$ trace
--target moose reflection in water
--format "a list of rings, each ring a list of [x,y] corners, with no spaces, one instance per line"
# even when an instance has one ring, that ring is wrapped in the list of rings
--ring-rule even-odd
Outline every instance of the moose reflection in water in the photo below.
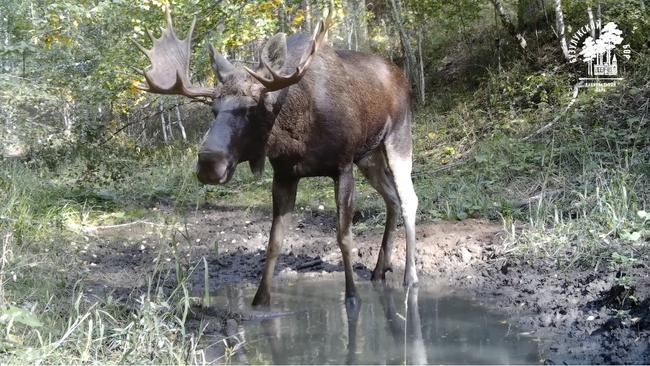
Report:
[[[296,283],[283,283],[274,294],[271,312],[258,312],[246,305],[255,289],[226,287],[215,300],[215,306],[231,311],[252,314],[253,320],[244,322],[238,328],[235,335],[228,340],[230,349],[235,350],[226,361],[222,350],[213,350],[214,357],[221,357],[218,362],[281,364],[348,364],[503,363],[539,363],[537,345],[532,339],[518,336],[518,332],[511,328],[503,318],[470,301],[441,292],[415,288],[405,289],[382,284],[360,283],[359,290],[364,300],[356,307],[345,307],[343,294],[333,281],[302,280]]]

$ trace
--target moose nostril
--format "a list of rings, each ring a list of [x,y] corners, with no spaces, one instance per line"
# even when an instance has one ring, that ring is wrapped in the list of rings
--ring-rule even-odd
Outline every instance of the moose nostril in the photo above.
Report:
[[[219,160],[219,158],[222,154],[218,152],[207,151],[205,152],[199,152],[198,157],[199,163],[205,163],[213,161]]]
[[[200,179],[205,182],[216,183],[222,183],[228,175],[228,173],[234,166],[232,159],[229,159],[227,154],[219,151],[205,151],[205,150],[198,153],[197,173]]]
[[[202,165],[208,166],[218,164],[222,162],[228,161],[227,155],[221,152],[217,151],[203,151],[198,154],[198,163],[201,167]]]

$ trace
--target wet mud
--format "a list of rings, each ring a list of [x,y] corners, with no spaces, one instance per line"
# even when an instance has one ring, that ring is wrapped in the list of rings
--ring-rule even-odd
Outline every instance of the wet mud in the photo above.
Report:
[[[506,314],[515,327],[528,331],[526,335],[537,338],[540,363],[552,364],[575,363],[605,364],[618,363],[650,364],[650,272],[646,263],[639,263],[625,274],[609,268],[587,269],[559,269],[552,263],[515,257],[504,253],[501,224],[471,219],[458,222],[442,221],[418,224],[417,265],[421,282],[429,286],[439,286],[449,289],[453,294]],[[146,274],[151,273],[154,263],[159,262],[172,269],[174,260],[172,246],[177,244],[179,257],[189,265],[199,265],[192,278],[193,289],[200,293],[205,279],[202,257],[207,259],[209,287],[214,292],[232,283],[257,283],[263,267],[271,217],[269,210],[211,206],[187,215],[182,229],[171,233],[156,225],[143,224],[95,230],[89,242],[74,246],[87,290],[101,297],[107,294],[126,301],[146,286]],[[332,273],[342,272],[341,255],[336,243],[335,215],[332,211],[298,209],[288,231],[276,269],[276,276],[283,279],[304,276],[331,278]],[[374,225],[355,232],[354,267],[358,281],[368,281],[377,258],[383,227]],[[253,319],[256,315],[227,312],[206,314],[197,309],[196,318],[206,315],[215,320],[208,331],[228,336],[228,328]],[[401,231],[395,242],[393,272],[387,275],[389,283],[400,283],[404,264],[404,237]],[[631,278],[631,286],[624,287],[616,284],[621,276]],[[345,284],[341,281],[339,285],[342,293]]]

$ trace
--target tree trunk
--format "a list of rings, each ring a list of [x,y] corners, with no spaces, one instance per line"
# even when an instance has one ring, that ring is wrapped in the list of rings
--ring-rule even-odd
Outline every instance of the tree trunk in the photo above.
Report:
[[[142,134],[141,132],[142,139],[146,145],[148,138],[146,128],[146,121],[143,117],[142,119],[142,113],[138,113],[140,114],[141,122],[141,126]]]
[[[423,103],[426,98],[425,87],[424,62],[422,52],[422,32],[421,28],[418,32],[418,61],[419,65],[420,87],[420,99]]]
[[[167,143],[168,141],[166,126],[166,124],[164,116],[164,109],[162,101],[159,104],[159,109],[161,121],[161,128],[163,135],[164,142]]]
[[[179,106],[178,102],[178,98],[177,97],[177,102],[175,107],[179,128],[180,129],[182,138],[184,142],[187,141],[186,131],[185,130],[182,120]]]
[[[282,1],[278,9],[280,18],[280,32],[285,33],[286,33],[287,25],[287,18],[285,5],[284,1]]]
[[[418,97],[418,101],[423,104],[424,100],[420,99],[421,95],[421,86],[415,69],[416,67],[416,56],[410,44],[410,41],[402,22],[401,14],[401,5],[400,0],[389,0],[391,7],[394,22],[397,26],[401,44],[405,59],[405,71],[411,84],[415,89],[415,93]]]
[[[568,48],[565,32],[565,28],[563,12],[561,4],[561,0],[555,0],[556,25],[557,29],[557,34],[560,42],[560,46],[564,56],[566,60],[570,60],[571,58]]]
[[[350,48],[357,50],[367,48],[366,41],[367,43],[367,22],[365,17],[366,5],[365,0],[344,0],[344,7],[348,16],[346,18],[349,35],[350,41],[349,39]]]
[[[347,44],[347,49],[353,50],[353,43],[352,43],[355,24],[355,16],[354,9],[353,0],[343,0],[342,2],[343,8],[346,14],[344,18],[343,24],[345,31],[345,36]]]
[[[26,49],[23,49],[22,54],[22,77],[25,78],[26,78]]]
[[[507,30],[509,34],[511,34],[518,42],[520,47],[524,50],[526,49],[527,43],[525,39],[522,34],[518,32],[512,21],[510,16],[499,0],[490,0],[495,8],[500,17],[502,23]]]
[[[171,117],[171,112],[170,110],[167,114],[167,124],[169,133],[168,134],[168,135],[171,141],[172,140],[174,139],[173,130],[173,125]]]
[[[538,0],[518,0],[517,13],[517,23],[519,31],[531,30],[533,26],[537,24],[540,19],[542,14],[539,2]]]
[[[72,130],[74,122],[71,111],[71,106],[69,102],[65,100],[63,108],[64,135],[69,139],[72,135]]]
[[[388,44],[389,59],[393,64],[394,60],[393,49],[392,45],[390,41],[392,39],[391,36],[392,36],[384,19],[381,20],[385,36],[388,41],[389,39]]]
[[[306,33],[311,34],[313,30],[313,23],[312,19],[311,10],[310,0],[303,0],[301,4],[301,9],[303,10],[304,14],[304,18],[303,29]]]
[[[502,70],[501,53],[501,40],[499,28],[498,12],[495,7],[494,13],[495,21],[495,27],[496,31],[495,38],[495,50],[497,58],[497,70],[499,74],[500,74]]]

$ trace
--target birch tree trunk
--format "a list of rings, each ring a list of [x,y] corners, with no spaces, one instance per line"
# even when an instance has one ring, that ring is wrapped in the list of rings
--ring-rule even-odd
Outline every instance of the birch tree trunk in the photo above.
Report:
[[[426,98],[425,86],[424,63],[422,52],[422,31],[421,28],[418,32],[418,56],[420,84],[420,99],[423,103]]]
[[[167,114],[167,124],[169,133],[168,135],[171,141],[172,140],[174,139],[173,130],[173,125],[171,117],[171,112],[170,110]]]
[[[499,0],[490,0],[495,8],[504,26],[507,30],[518,42],[520,47],[525,50],[527,46],[527,42],[523,36],[516,28],[512,21],[510,16]]]
[[[400,0],[389,0],[391,7],[394,22],[397,26],[401,44],[405,59],[405,71],[409,80],[415,89],[415,93],[418,97],[418,101],[423,104],[424,100],[420,99],[421,95],[421,85],[415,69],[416,67],[416,57],[412,47],[411,46],[410,41],[403,24],[400,12],[401,12],[401,5]]]
[[[144,118],[142,118],[142,113],[140,113],[141,123],[141,133],[142,139],[145,144],[147,143],[148,139],[146,128],[146,122]]]
[[[362,48],[368,48],[368,30],[367,7],[366,0],[357,0],[357,15],[358,13],[357,32],[358,42]]]
[[[177,102],[175,107],[177,119],[177,123],[178,123],[182,138],[184,142],[187,141],[186,131],[185,130],[182,120],[179,106],[178,102],[178,98],[177,97]]]
[[[555,2],[556,23],[557,33],[560,42],[560,46],[564,56],[566,60],[570,60],[570,56],[566,39],[564,19],[563,12],[561,4],[561,0],[554,0]]]
[[[311,9],[310,0],[302,0],[301,7],[304,13],[304,16],[303,29],[306,33],[311,34],[313,30],[313,20],[311,13]]]
[[[163,135],[164,142],[166,143],[168,142],[168,138],[167,133],[165,120],[164,115],[164,109],[162,101],[159,104],[159,109],[161,121],[161,128]]]
[[[357,50],[366,48],[367,36],[367,22],[365,17],[366,5],[366,0],[345,0],[344,5],[347,15],[347,26],[349,34],[349,44],[351,49]]]

